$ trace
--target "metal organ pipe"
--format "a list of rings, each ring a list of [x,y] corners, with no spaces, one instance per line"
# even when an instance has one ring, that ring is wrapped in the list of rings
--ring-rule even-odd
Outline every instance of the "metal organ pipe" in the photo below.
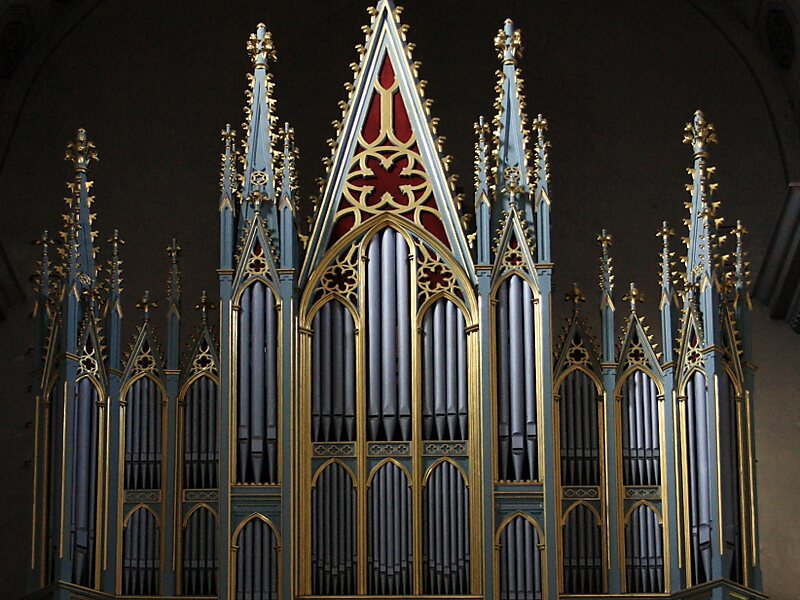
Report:
[[[635,370],[625,381],[622,387],[622,404],[621,408],[622,426],[623,484],[634,486],[660,486],[660,458],[658,412],[658,392],[655,382],[643,371]]]
[[[423,522],[427,524],[423,532],[423,589],[425,594],[446,595],[469,594],[469,510],[466,483],[457,467],[446,461],[439,464],[429,475],[423,494]]]
[[[74,428],[73,444],[75,459],[75,467],[72,476],[74,484],[72,519],[73,571],[72,576],[73,583],[89,587],[93,587],[96,537],[98,455],[99,413],[97,390],[88,378],[83,378],[76,383],[74,402],[76,420]]]
[[[663,554],[663,533],[656,514],[651,508],[641,505],[634,510],[631,514],[625,528],[626,578],[628,593],[664,593]]]
[[[596,486],[600,484],[599,459],[598,397],[596,387],[587,374],[578,369],[568,374],[560,388],[560,398],[559,405],[561,438],[560,442],[561,464],[561,484],[568,486]]]
[[[563,577],[564,593],[571,594],[592,594],[603,593],[602,570],[602,546],[599,527],[592,511],[586,505],[580,504],[568,513],[563,529]]]
[[[355,593],[356,541],[355,495],[354,482],[345,468],[341,464],[333,462],[319,474],[312,492],[312,583],[313,593],[317,595],[351,595]]]
[[[320,308],[313,319],[312,365],[312,440],[318,442],[353,441],[355,436],[355,335],[353,318],[345,306],[336,301],[330,301]]]
[[[160,489],[161,455],[161,393],[156,383],[147,376],[135,380],[130,386],[126,395],[125,466],[125,489]]]
[[[501,283],[497,293],[496,320],[496,345],[499,476],[501,480],[514,481],[538,480],[538,461],[536,387],[534,298],[530,287],[519,275],[513,275]]]
[[[158,593],[160,564],[159,551],[159,529],[155,516],[147,509],[140,507],[129,516],[123,535],[122,593],[126,595],[154,595]]]
[[[409,441],[411,436],[411,350],[409,249],[403,237],[394,229],[386,228],[375,235],[368,247],[367,282],[367,341],[368,353],[367,410],[368,440]]]
[[[468,406],[467,390],[466,327],[463,315],[452,301],[445,299],[440,299],[429,308],[424,317],[422,330],[423,336],[423,437],[427,440],[468,440],[467,420]]]
[[[542,583],[540,540],[537,530],[531,522],[522,516],[516,516],[508,522],[501,533],[499,541],[499,600],[543,600]]]
[[[388,462],[378,469],[372,478],[368,494],[368,523],[369,521],[367,566],[368,572],[368,593],[382,595],[407,594],[411,592],[412,559],[411,554],[411,497],[405,472],[394,463]]]
[[[703,373],[696,372],[691,375],[686,388],[687,392],[686,405],[687,417],[686,421],[688,448],[688,456],[689,494],[692,576],[692,584],[698,584],[707,581],[711,575],[710,565],[711,557],[711,527],[710,518],[708,432],[707,425],[707,396],[706,379]]]
[[[217,588],[216,575],[217,567],[216,544],[216,520],[212,512],[204,507],[200,507],[191,514],[184,529],[182,570],[182,593],[186,595],[195,595],[199,596],[216,594]]]
[[[236,558],[236,600],[277,600],[278,578],[276,539],[271,527],[261,519],[253,518],[242,528],[237,539],[238,547]]]
[[[739,443],[740,434],[739,427],[738,404],[733,382],[728,374],[720,375],[718,406],[719,414],[720,482],[722,486],[722,521],[721,525],[723,534],[724,552],[731,554],[730,566],[726,576],[732,580],[743,584],[744,559],[742,550],[741,515]]]
[[[238,481],[242,483],[268,484],[277,482],[277,309],[273,292],[267,285],[259,280],[246,287],[241,296],[239,316],[238,389]]]

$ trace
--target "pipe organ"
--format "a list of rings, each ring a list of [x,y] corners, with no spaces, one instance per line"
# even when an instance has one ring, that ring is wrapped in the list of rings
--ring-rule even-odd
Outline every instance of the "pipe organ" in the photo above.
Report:
[[[398,8],[389,0],[377,0],[334,133],[318,200],[303,206],[296,186],[298,153],[290,125],[278,128],[270,66],[277,57],[272,36],[262,23],[246,43],[252,66],[240,136],[229,125],[222,131],[219,296],[213,300],[204,292],[197,306],[199,324],[180,353],[185,324],[180,279],[181,249],[175,240],[168,246],[165,345],[161,346],[155,301],[145,292],[129,352],[122,351],[120,234],[107,240],[110,259],[101,272],[96,260],[89,168],[98,154],[82,129],[66,151],[73,169],[57,260],[48,234],[42,235],[34,317],[39,330],[34,507],[30,580],[33,598],[217,598],[227,600],[371,598],[540,600],[577,597],[762,598],[756,529],[753,436],[753,366],[750,360],[748,279],[741,223],[727,227],[718,212],[709,160],[715,129],[698,110],[683,133],[692,157],[685,269],[674,269],[668,224],[660,227],[660,351],[641,313],[642,292],[633,283],[616,306],[610,234],[600,233],[599,311],[584,311],[585,296],[576,285],[565,295],[569,315],[560,336],[554,331],[550,219],[552,205],[547,120],[525,116],[521,72],[522,33],[507,20],[494,39],[500,63],[494,119],[476,123],[474,203],[462,203],[442,147]],[[588,327],[595,316],[601,325],[596,339]],[[302,228],[299,210],[311,217]]]

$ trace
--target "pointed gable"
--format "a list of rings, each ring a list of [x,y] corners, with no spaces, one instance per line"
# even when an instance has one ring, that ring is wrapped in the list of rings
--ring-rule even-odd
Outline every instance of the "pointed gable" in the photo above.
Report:
[[[556,355],[557,359],[554,370],[554,374],[557,380],[559,375],[574,368],[578,368],[599,375],[601,371],[597,349],[592,338],[586,331],[586,326],[579,311],[575,310],[569,320],[564,330],[564,334],[561,338],[561,346]]]
[[[528,223],[520,215],[516,208],[512,207],[502,227],[495,250],[495,262],[492,273],[492,279],[496,280],[509,271],[520,271],[526,273],[534,279],[536,275],[533,238],[529,230]]]
[[[381,0],[375,9],[371,28],[337,142],[310,241],[302,276],[305,280],[330,247],[361,224],[380,214],[391,213],[402,217],[434,236],[453,253],[457,261],[470,273],[471,259],[451,190],[421,95],[421,85],[415,76],[409,61],[410,48],[406,45],[391,1]]]
[[[619,356],[618,377],[632,369],[643,368],[656,375],[661,375],[661,369],[659,363],[658,356],[652,343],[646,327],[641,318],[633,312],[628,320],[627,326]]]

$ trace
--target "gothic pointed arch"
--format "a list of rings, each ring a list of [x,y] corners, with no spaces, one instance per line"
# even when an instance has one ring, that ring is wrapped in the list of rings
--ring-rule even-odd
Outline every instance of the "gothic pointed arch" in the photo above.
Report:
[[[405,29],[399,25],[399,13],[388,0],[380,0],[372,14],[372,20],[336,140],[300,279],[305,282],[334,241],[381,212],[391,212],[429,231],[451,251],[457,263],[471,274],[471,256],[453,195],[452,181],[448,180],[445,161],[441,157],[437,139],[433,133],[427,105],[422,98],[422,86],[409,59],[411,51],[405,40]]]
[[[497,530],[496,539],[496,553],[495,566],[498,577],[497,591],[501,600],[512,600],[518,598],[524,598],[528,600],[544,600],[546,593],[543,556],[544,538],[538,523],[526,513],[518,512],[506,518]]]
[[[233,582],[236,600],[247,600],[256,598],[260,600],[278,600],[281,582],[279,562],[279,535],[272,522],[260,513],[254,513],[239,523],[233,532],[231,539],[233,548],[234,574]]]
[[[495,262],[492,270],[492,280],[497,281],[510,273],[516,272],[523,273],[532,281],[536,281],[536,273],[535,242],[533,234],[529,229],[530,224],[515,206],[511,206],[501,224],[500,231],[494,249]]]
[[[158,594],[160,586],[160,563],[161,531],[158,517],[149,506],[139,505],[131,509],[125,517],[123,522],[122,545],[121,593],[127,595],[137,595],[146,596]]]
[[[202,503],[190,509],[183,521],[183,529],[181,539],[181,562],[180,583],[181,593],[186,595],[203,596],[216,594],[218,577],[217,537],[219,528],[217,514],[209,505]]]

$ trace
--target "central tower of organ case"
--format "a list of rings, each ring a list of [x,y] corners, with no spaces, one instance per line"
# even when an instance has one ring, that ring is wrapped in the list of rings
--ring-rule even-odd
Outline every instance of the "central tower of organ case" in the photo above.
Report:
[[[686,255],[676,271],[669,245],[673,231],[664,223],[660,301],[662,352],[658,353],[637,310],[642,295],[633,283],[623,298],[622,340],[617,346],[610,234],[600,233],[601,334],[598,347],[586,330],[578,287],[566,296],[575,308],[560,339],[551,329],[550,169],[544,117],[527,122],[522,94],[520,33],[508,20],[494,39],[500,63],[494,121],[476,123],[474,211],[462,208],[423,88],[397,7],[383,0],[371,11],[332,147],[308,229],[299,226],[293,129],[277,126],[269,63],[277,58],[270,33],[260,24],[246,45],[253,62],[241,135],[225,128],[220,200],[219,308],[204,295],[198,305],[203,321],[183,359],[179,352],[182,309],[178,244],[170,245],[165,354],[157,339],[147,293],[138,305],[144,315],[128,355],[121,355],[121,241],[116,232],[109,240],[111,259],[99,275],[87,168],[97,155],[82,129],[66,154],[74,169],[61,244],[42,236],[35,313],[41,372],[37,396],[35,502],[30,581],[35,598],[212,597],[229,600],[353,597],[449,597],[512,600],[637,595],[641,597],[760,598],[754,479],[752,372],[748,334],[749,295],[741,225],[726,228],[717,212],[709,153],[715,130],[698,110],[684,132],[692,158]]]

